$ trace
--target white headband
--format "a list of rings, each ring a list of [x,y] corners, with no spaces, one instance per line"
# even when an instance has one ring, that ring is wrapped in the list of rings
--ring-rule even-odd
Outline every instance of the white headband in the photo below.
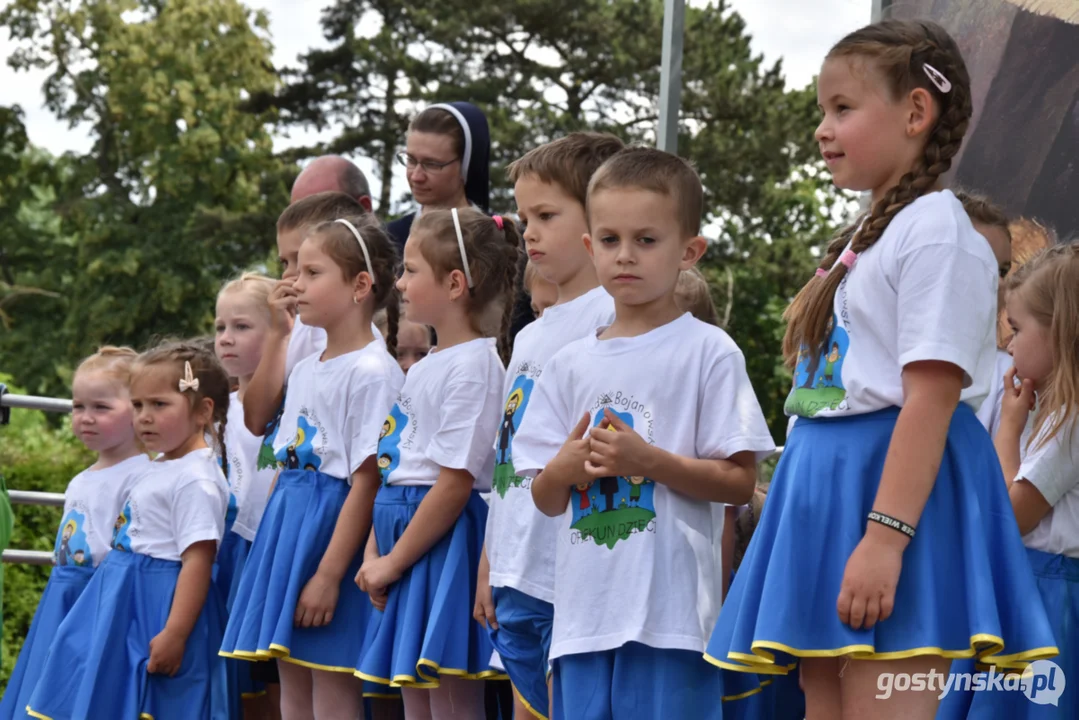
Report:
[[[467,182],[472,146],[471,130],[467,121],[461,112],[455,107],[449,104],[444,103],[440,103],[431,106],[448,112],[455,117],[462,130],[464,141],[463,156],[461,162],[461,178]]]
[[[368,272],[371,275],[373,287],[374,281],[375,273],[367,247],[358,229],[347,219],[339,218],[334,221],[345,226],[352,232],[358,242],[366,264]]]
[[[470,293],[474,287],[464,243],[463,235],[461,227],[457,208],[452,208],[451,211],[455,229],[464,272]]]

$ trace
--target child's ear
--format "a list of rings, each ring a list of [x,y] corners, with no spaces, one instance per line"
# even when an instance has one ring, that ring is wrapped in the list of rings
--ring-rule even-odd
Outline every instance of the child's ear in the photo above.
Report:
[[[212,427],[214,408],[214,403],[212,399],[208,397],[203,397],[197,404],[194,409],[198,423],[207,429]]]
[[[468,290],[467,281],[463,271],[455,269],[448,273],[445,280],[446,285],[451,301],[456,301],[466,294]]]
[[[704,254],[707,248],[707,239],[702,236],[696,236],[687,241],[684,250],[682,259],[679,266],[680,270],[688,270],[696,264]]]
[[[924,88],[919,87],[911,91],[907,98],[907,116],[906,129],[909,137],[916,137],[931,130],[935,123],[938,112],[932,96],[929,91]]]
[[[372,276],[369,272],[363,271],[357,275],[354,281],[353,294],[354,300],[358,302],[363,300],[366,296],[373,288],[374,284]]]
[[[594,258],[594,255],[592,241],[590,234],[585,233],[582,238],[585,247],[590,257]]]

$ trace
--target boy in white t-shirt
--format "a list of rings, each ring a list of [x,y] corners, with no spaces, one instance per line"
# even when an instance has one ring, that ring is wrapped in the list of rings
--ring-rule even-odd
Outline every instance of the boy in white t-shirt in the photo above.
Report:
[[[524,418],[533,389],[547,361],[567,343],[593,333],[597,327],[608,325],[614,317],[613,299],[600,285],[582,238],[588,231],[584,202],[589,180],[602,163],[625,146],[616,136],[579,131],[532,150],[507,168],[508,177],[513,181],[519,216],[526,227],[524,237],[531,267],[557,291],[555,302],[517,335],[506,378],[498,432],[494,439],[495,461],[484,554],[480,561],[474,617],[490,629],[491,639],[515,689],[515,719],[528,720],[535,714],[548,718],[548,656],[553,618],[555,549],[559,520],[539,513],[529,491],[531,480],[517,476],[511,457],[514,435]]]
[[[615,300],[614,324],[571,344],[553,356],[533,390],[529,412],[514,438],[513,460],[517,473],[534,477],[531,488],[538,509],[552,517],[561,517],[556,550],[555,612],[552,645],[554,715],[561,718],[679,717],[722,718],[723,675],[701,657],[719,609],[720,585],[713,552],[712,502],[745,503],[755,487],[757,460],[775,448],[747,375],[743,354],[725,332],[680,312],[674,297],[680,271],[690,269],[705,251],[706,240],[698,235],[703,201],[700,180],[689,164],[672,155],[644,147],[619,152],[598,170],[588,188],[588,235],[584,238],[602,285]]]

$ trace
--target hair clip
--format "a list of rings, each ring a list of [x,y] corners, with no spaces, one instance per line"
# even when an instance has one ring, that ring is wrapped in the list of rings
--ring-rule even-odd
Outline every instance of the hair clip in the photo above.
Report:
[[[504,230],[504,222],[502,216],[496,214],[491,217],[500,230]]]
[[[815,276],[819,278],[826,278],[830,272],[822,268],[817,268],[815,272]]]
[[[939,71],[931,65],[927,63],[923,63],[923,69],[930,80],[937,88],[941,92],[947,94],[952,88],[951,82]]]
[[[453,221],[465,276],[470,295],[474,295],[474,286],[470,270],[457,208],[452,208],[451,211]]]
[[[190,361],[185,361],[184,368],[184,378],[179,380],[179,391],[182,393],[188,390],[197,391],[199,390],[199,382],[198,378],[194,377]]]
[[[343,218],[335,219],[335,222],[344,225],[350,230],[357,240],[364,258],[368,271],[372,278],[372,290],[377,287],[374,282],[374,270],[368,250],[362,236],[356,227],[349,221]],[[355,304],[357,302],[354,296],[353,298]]]
[[[839,259],[839,262],[846,266],[849,270],[853,268],[858,256],[854,251],[847,249],[842,254]]]

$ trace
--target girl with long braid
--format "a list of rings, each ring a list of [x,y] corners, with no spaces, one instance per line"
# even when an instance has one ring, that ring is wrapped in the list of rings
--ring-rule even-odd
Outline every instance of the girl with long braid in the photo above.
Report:
[[[707,658],[726,669],[783,675],[801,665],[808,719],[933,718],[954,657],[1009,666],[1058,654],[1036,589],[989,436],[974,414],[993,381],[997,263],[987,243],[975,232],[962,205],[941,183],[958,151],[971,116],[970,79],[955,41],[931,22],[884,21],[849,34],[828,53],[817,83],[822,121],[814,134],[837,187],[872,193],[872,205],[865,217],[831,243],[816,273],[788,307],[784,353],[796,379],[785,409],[798,417],[772,482],[760,523],[733,584],[708,648]],[[901,674],[931,680],[919,691],[886,682]]]

